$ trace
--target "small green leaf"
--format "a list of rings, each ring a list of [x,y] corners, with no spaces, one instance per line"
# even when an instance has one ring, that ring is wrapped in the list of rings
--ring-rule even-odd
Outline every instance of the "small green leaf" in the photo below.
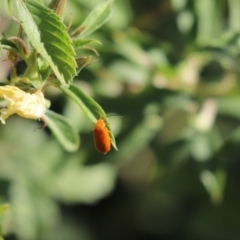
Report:
[[[103,3],[96,7],[87,17],[84,21],[79,28],[84,29],[80,32],[79,37],[83,38],[89,35],[95,31],[99,28],[110,18],[112,3],[112,1],[108,1],[108,2]]]
[[[97,40],[93,39],[74,39],[73,42],[73,47],[76,48],[84,46],[88,44],[93,43],[101,44],[101,42]]]
[[[2,48],[9,51],[16,53],[18,53],[18,49],[17,46],[11,41],[3,38],[0,40]]]
[[[86,66],[91,63],[92,56],[84,56],[82,57],[76,58],[77,68],[77,73],[79,74],[80,71]]]
[[[58,79],[63,85],[67,85],[71,82],[73,77],[76,73],[76,64],[74,58],[75,53],[73,49],[71,40],[66,32],[66,27],[61,21],[58,15],[54,14],[51,10],[47,8],[36,0],[26,0],[24,3],[23,0],[16,0],[15,3],[17,7],[18,15],[22,26],[32,45],[42,56],[50,65],[54,73]]]
[[[3,49],[15,54],[21,58],[25,60],[26,56],[19,50],[17,45],[11,41],[7,39],[3,38],[2,39],[1,37],[0,42],[1,49]]]
[[[52,0],[48,7],[54,11],[61,19],[63,19],[65,11],[67,0]]]
[[[63,147],[66,150],[72,152],[77,150],[79,146],[80,142],[79,137],[76,130],[75,130],[67,120],[67,119],[60,115],[54,112],[53,111],[47,110],[46,115],[47,125],[51,130],[55,136],[56,138]]]
[[[117,150],[116,142],[108,120],[106,114],[99,104],[83,92],[76,86],[72,84],[71,84],[69,88],[66,88],[64,85],[58,86],[65,94],[72,98],[80,107],[86,116],[95,124],[100,117],[103,118],[109,131],[112,145]]]

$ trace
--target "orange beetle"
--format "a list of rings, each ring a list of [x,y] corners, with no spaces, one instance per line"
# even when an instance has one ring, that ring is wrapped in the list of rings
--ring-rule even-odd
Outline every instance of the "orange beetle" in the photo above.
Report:
[[[101,153],[105,154],[110,151],[111,147],[111,139],[109,134],[109,130],[107,128],[103,118],[100,117],[96,123],[95,125],[94,132],[94,141],[96,149]]]

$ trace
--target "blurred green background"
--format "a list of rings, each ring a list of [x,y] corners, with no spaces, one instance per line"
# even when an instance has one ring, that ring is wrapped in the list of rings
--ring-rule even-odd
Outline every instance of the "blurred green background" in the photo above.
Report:
[[[112,150],[106,155],[102,155],[94,148],[92,132],[94,127],[73,102],[54,89],[49,89],[46,97],[52,101],[51,109],[66,116],[78,130],[81,137],[81,145],[78,151],[74,153],[65,152],[58,144],[48,129],[39,130],[40,123],[14,116],[9,119],[6,125],[0,125],[0,203],[10,203],[10,207],[1,218],[1,230],[7,234],[6,240],[144,240],[240,240],[240,130],[239,126],[240,110],[240,0],[114,0],[112,18],[91,37],[101,41],[102,45],[92,45],[100,54],[91,65],[84,69],[75,80],[76,84],[99,103],[108,114],[116,114],[121,116],[109,117],[116,137],[119,151]],[[96,0],[69,0],[67,5],[66,24],[73,14],[73,28],[86,17],[91,10],[102,1]],[[1,30],[8,37],[14,34],[16,24],[9,20],[4,9],[1,9]],[[9,69],[2,53],[0,78],[5,80]],[[93,54],[88,48],[78,54],[83,56]]]

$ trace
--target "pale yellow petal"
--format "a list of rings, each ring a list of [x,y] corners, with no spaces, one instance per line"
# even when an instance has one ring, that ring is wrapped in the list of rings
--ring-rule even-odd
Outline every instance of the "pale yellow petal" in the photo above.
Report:
[[[17,114],[23,117],[33,119],[39,119],[44,116],[46,111],[44,95],[40,91],[32,94],[28,93],[25,92],[18,88],[14,86],[4,86],[0,87],[0,97],[5,99],[8,103],[7,104],[7,108],[4,108],[0,110],[1,115],[0,120],[4,125],[6,119],[11,115],[13,114]]]

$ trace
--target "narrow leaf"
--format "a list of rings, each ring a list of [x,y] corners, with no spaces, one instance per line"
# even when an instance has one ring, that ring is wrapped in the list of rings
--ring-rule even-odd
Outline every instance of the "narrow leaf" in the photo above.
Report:
[[[91,43],[96,43],[101,44],[101,42],[97,40],[93,39],[74,39],[73,42],[73,47],[76,48],[84,46]]]
[[[84,21],[79,28],[84,30],[80,31],[79,37],[83,38],[89,35],[95,31],[103,25],[110,17],[111,11],[112,1],[108,1],[108,2],[103,3],[96,7],[87,17]]]
[[[63,19],[65,11],[67,0],[52,0],[50,4],[49,3],[49,8],[53,10],[61,19]]]
[[[19,52],[17,47],[12,41],[2,38],[4,39],[0,39],[0,42],[3,49],[16,53],[17,53]]]
[[[10,53],[12,53],[25,60],[26,59],[26,55],[23,54],[22,51],[20,51],[17,45],[11,41],[7,39],[3,38],[4,39],[0,39],[0,44],[2,49],[6,50]]]
[[[46,113],[47,126],[51,129],[56,138],[65,150],[72,152],[77,150],[80,144],[79,137],[76,131],[70,124],[67,120],[67,119],[60,115],[52,111],[48,110]]]
[[[103,118],[109,131],[112,145],[117,150],[116,142],[108,120],[106,114],[99,104],[83,92],[76,86],[72,84],[71,84],[69,88],[67,88],[64,86],[58,86],[62,91],[63,92],[74,100],[79,106],[87,117],[95,124],[100,117]]]
[[[21,24],[25,32],[34,48],[41,54],[44,59],[48,62],[59,81],[64,85],[68,85],[71,81],[73,77],[76,73],[75,69],[76,65],[74,58],[74,52],[71,40],[66,32],[66,27],[61,21],[59,17],[50,10],[41,4],[36,0],[26,0],[24,3],[23,0],[16,0],[15,3],[17,7],[18,16],[21,22]]]
[[[86,66],[91,63],[91,60],[92,56],[85,56],[77,58],[76,57],[77,69],[77,73],[79,74],[80,71]]]

